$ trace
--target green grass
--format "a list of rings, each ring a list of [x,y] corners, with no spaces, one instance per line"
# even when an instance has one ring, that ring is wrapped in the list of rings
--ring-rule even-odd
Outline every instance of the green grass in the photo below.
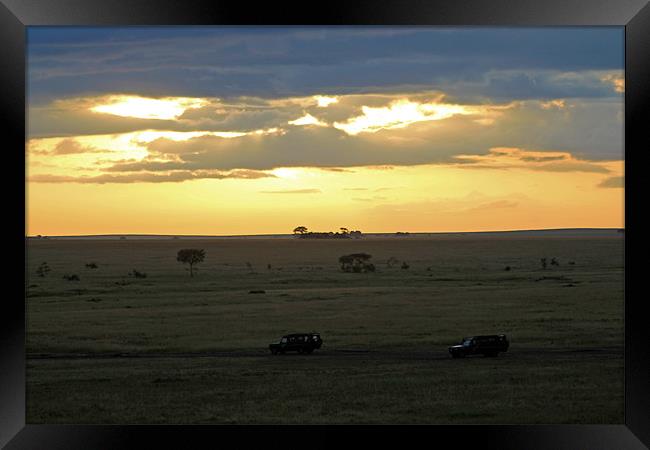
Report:
[[[201,358],[155,358],[88,360],[28,360],[27,423],[589,423],[623,423],[623,238],[463,238],[368,239],[344,241],[270,240],[126,240],[122,241],[42,240],[28,242],[27,354],[55,353],[246,352],[253,356]],[[438,358],[464,335],[505,332],[511,341],[511,352],[496,359],[478,357],[457,361]],[[264,354],[269,343],[286,333],[313,330],[321,333],[325,343],[319,353],[306,357],[272,357]],[[377,273],[352,274],[339,271],[338,256],[355,252],[372,253]],[[175,257],[179,248],[204,248],[207,256],[193,279]],[[390,256],[409,262],[409,270],[386,267]],[[540,257],[556,257],[562,265],[541,270]],[[44,278],[35,276],[36,267],[45,260],[53,270]],[[368,354],[343,355],[333,351],[346,349],[369,350]],[[147,278],[137,279],[127,276],[132,269],[147,273]],[[80,282],[63,280],[63,274],[79,274]],[[88,262],[97,262],[97,270],[84,267]],[[579,349],[602,349],[606,352],[583,352]],[[409,359],[391,355],[425,355]],[[248,294],[262,288],[266,294]]]

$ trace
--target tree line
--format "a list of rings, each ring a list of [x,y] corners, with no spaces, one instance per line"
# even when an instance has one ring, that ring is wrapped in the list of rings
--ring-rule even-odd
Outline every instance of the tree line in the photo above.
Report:
[[[340,231],[334,232],[331,231],[327,232],[315,232],[309,231],[307,227],[303,226],[299,226],[293,229],[293,233],[296,237],[300,238],[313,239],[348,239],[353,238],[357,239],[362,237],[362,232],[358,230],[350,230],[344,227],[339,228]]]

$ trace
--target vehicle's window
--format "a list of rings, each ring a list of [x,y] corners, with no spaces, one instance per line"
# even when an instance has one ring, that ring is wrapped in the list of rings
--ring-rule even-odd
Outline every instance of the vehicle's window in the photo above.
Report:
[[[283,337],[281,340],[281,343],[285,343],[287,342],[287,338]]]

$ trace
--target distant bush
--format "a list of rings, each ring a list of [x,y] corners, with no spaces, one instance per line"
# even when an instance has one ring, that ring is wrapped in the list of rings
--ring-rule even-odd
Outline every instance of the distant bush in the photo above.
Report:
[[[509,266],[507,266],[503,269],[506,271],[510,271],[511,269],[511,267]]]
[[[399,261],[394,257],[390,257],[387,261],[387,267],[390,268],[396,265]]]
[[[556,258],[552,258],[550,264],[554,266],[558,266],[560,265],[558,261],[557,262]]]
[[[573,261],[569,261],[568,264],[571,265],[575,265],[575,262]]]
[[[97,269],[98,267],[98,265],[96,263],[92,262],[90,263],[86,263],[85,266],[87,268],[93,269]]]
[[[345,272],[359,273],[366,272],[375,272],[375,268],[374,264],[370,263],[369,261],[372,256],[368,254],[364,253],[356,253],[354,254],[344,255],[339,258],[339,262],[341,265],[341,270]]]
[[[401,266],[401,270],[402,269],[406,270],[410,268],[410,265],[406,262],[404,261]]]
[[[80,281],[80,280],[79,276],[75,274],[70,274],[72,275],[65,274],[62,278],[68,281]]]
[[[270,270],[272,269],[272,265],[270,264],[271,263],[267,264],[267,269]]]
[[[245,263],[247,268],[248,268],[249,272],[253,273],[254,271],[254,269],[251,263],[249,262],[247,262]]]
[[[542,268],[545,269],[547,268],[547,258],[545,257],[543,258],[541,258],[540,261]]]
[[[45,277],[51,270],[46,262],[44,262],[40,264],[36,270],[36,272],[37,276],[41,277]]]
[[[147,276],[147,274],[142,272],[140,272],[135,269],[133,269],[128,275],[133,277],[136,278],[146,278]]]

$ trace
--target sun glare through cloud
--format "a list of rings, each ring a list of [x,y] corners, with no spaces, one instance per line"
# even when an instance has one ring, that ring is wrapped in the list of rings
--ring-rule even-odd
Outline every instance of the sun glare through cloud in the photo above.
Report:
[[[320,96],[314,96],[314,98],[317,102],[317,106],[323,108],[327,107],[331,104],[338,103],[338,98],[334,97],[322,96],[318,95]]]
[[[198,108],[202,107],[208,104],[207,100],[194,98],[177,97],[155,98],[149,98],[134,96],[120,95],[116,95],[101,99],[102,103],[90,108],[93,112],[133,118],[167,120],[171,120],[180,117],[186,110]]]
[[[461,105],[457,105],[437,103],[419,103],[403,99],[392,102],[388,107],[374,107],[362,106],[362,115],[351,118],[344,122],[334,122],[334,127],[342,130],[349,134],[354,135],[365,132],[375,132],[384,129],[402,128],[417,122],[442,120],[460,114],[472,114],[471,110]]]
[[[289,121],[288,124],[300,126],[312,125],[319,126],[327,126],[327,124],[319,120],[310,114],[307,114],[295,120]]]

